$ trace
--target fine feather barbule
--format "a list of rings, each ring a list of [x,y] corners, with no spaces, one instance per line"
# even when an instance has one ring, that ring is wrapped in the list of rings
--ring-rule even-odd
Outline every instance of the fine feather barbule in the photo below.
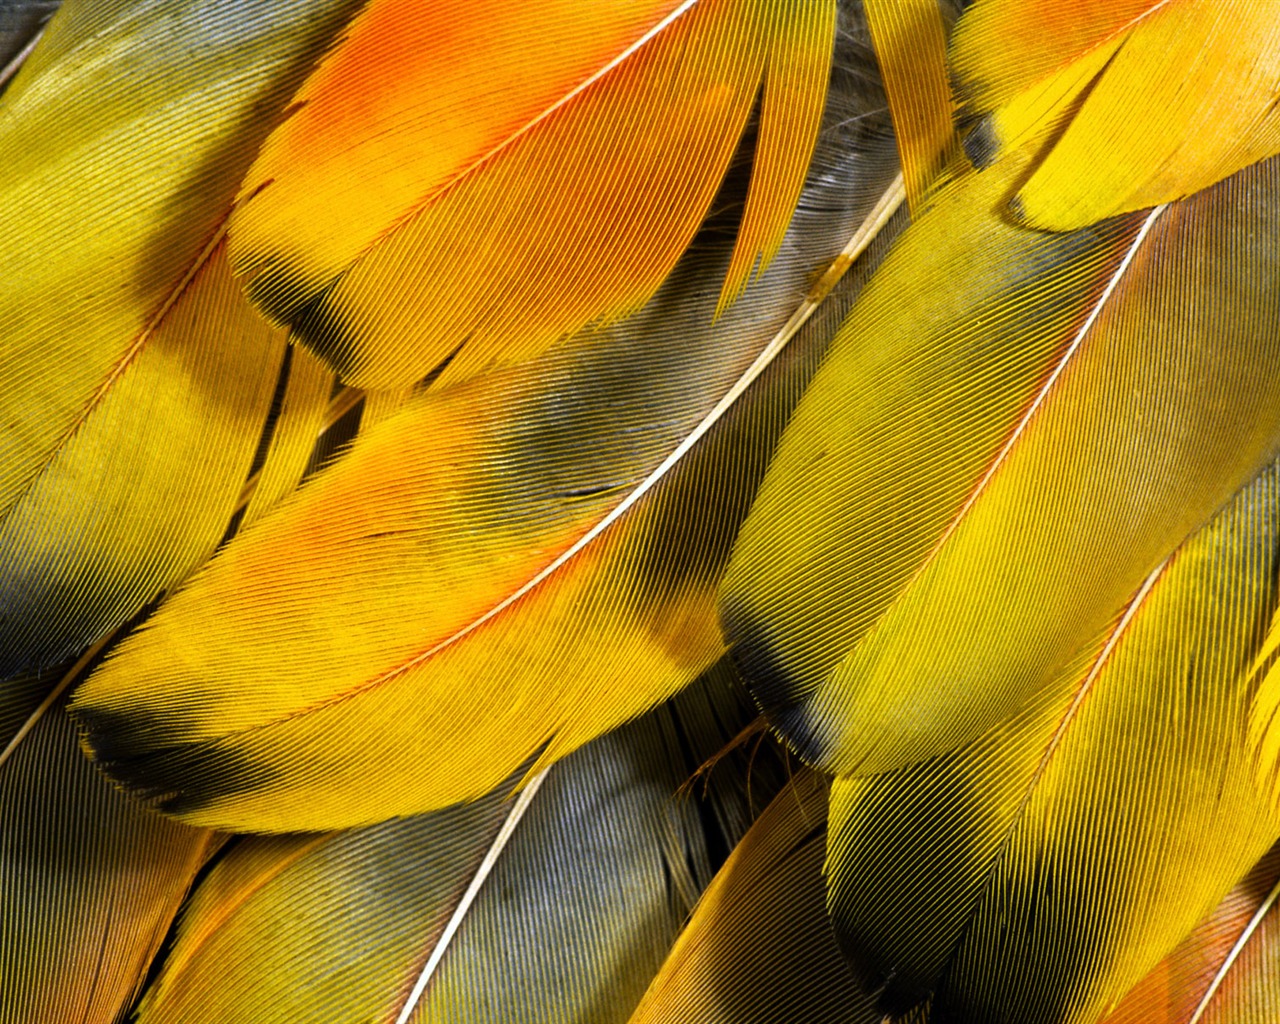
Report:
[[[282,104],[352,5],[351,0],[290,0],[286,3],[133,3],[66,0],[0,102],[0,346],[0,627],[0,676],[52,666],[114,629],[208,558],[225,532],[264,428],[284,348],[283,334],[257,316],[230,275],[218,237],[244,171]]]
[[[1280,59],[1280,5],[1186,0],[729,0],[69,0],[0,92],[0,739],[0,1005],[2,1024],[211,1024],[302,1020],[410,1024],[962,1024],[1271,1024],[1280,1018],[1277,863],[1280,794],[1280,156]],[[835,779],[787,763],[775,736]],[[188,823],[261,832],[227,842]],[[77,755],[74,725],[107,777]],[[72,714],[57,699],[85,674]]]
[[[757,101],[761,107],[757,162],[734,256],[726,269],[722,300],[736,296],[756,265],[767,265],[781,241],[802,182],[820,119],[836,15],[835,0],[794,4],[772,0],[644,0],[620,6],[553,1],[513,6],[496,0],[438,3],[427,9],[407,0],[375,0],[362,11],[296,95],[291,115],[270,137],[248,175],[230,230],[233,261],[253,298],[272,316],[289,324],[348,380],[365,387],[410,385],[449,357],[445,378],[458,380],[495,365],[528,359],[590,323],[614,321],[637,310],[670,272],[707,213]],[[340,221],[325,215],[337,205],[345,211]]]

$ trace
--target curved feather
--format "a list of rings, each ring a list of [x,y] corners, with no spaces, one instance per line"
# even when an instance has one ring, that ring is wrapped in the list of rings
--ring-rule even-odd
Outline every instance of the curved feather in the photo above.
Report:
[[[1248,1024],[1276,1019],[1280,1011],[1280,915],[1276,911],[1276,900],[1280,893],[1280,849],[1274,847],[1160,965],[1131,990],[1102,1024]]]
[[[76,733],[65,711],[65,693],[114,638],[108,631],[55,681],[48,674],[31,673],[8,680],[0,693],[0,889],[14,896],[0,902],[0,1006],[4,1020],[110,1022],[118,1021],[134,999],[195,875],[220,848],[224,837],[164,821],[112,787],[79,752]],[[265,510],[284,486],[298,460],[273,446],[241,495],[240,506],[255,500]],[[308,452],[315,445],[314,418],[305,414],[303,431]],[[300,374],[289,379],[307,381],[311,371],[304,352]],[[279,426],[293,434],[287,402]],[[331,375],[315,366],[323,380],[331,384]],[[269,480],[265,492],[257,486],[264,476]]]
[[[1175,206],[1068,235],[1036,233],[1000,222],[992,208],[1008,182],[997,169],[958,180],[902,238],[862,297],[793,417],[735,549],[723,583],[725,623],[745,673],[781,728],[808,759],[840,774],[886,771],[969,742],[1038,694],[1116,613],[1143,579],[1273,457],[1280,439],[1280,299],[1276,212],[1280,165],[1273,159]]]
[[[0,288],[0,561],[6,611],[0,631],[0,676],[54,664],[130,616],[208,555],[222,534],[262,433],[283,349],[282,333],[261,320],[230,279],[216,239],[240,178],[272,118],[350,3],[308,0],[279,4],[216,2],[85,3],[69,0],[50,23],[37,49],[0,99]]]
[[[335,378],[325,365],[301,346],[293,345],[289,351],[286,381],[278,416],[271,428],[270,442],[240,525],[245,528],[294,490],[306,474],[319,437],[324,433],[335,387]]]
[[[631,1024],[731,1024],[742,1021],[764,1024],[803,1021],[813,1024],[872,1024],[883,1019],[869,993],[858,985],[838,948],[826,914],[822,873],[828,786],[819,776],[804,770],[769,805],[712,881],[631,1019]]]
[[[538,788],[525,788],[515,814],[508,797],[513,782],[471,804],[345,833],[243,839],[210,873],[185,911],[172,952],[138,1009],[138,1024],[199,1024],[233,1020],[334,1022],[353,1021],[625,1022],[709,875],[707,841],[694,803],[673,797],[686,773],[724,738],[714,725],[683,716],[680,708],[663,708],[581,749],[549,770]],[[725,694],[709,688],[701,696],[724,715],[739,714]]]
[[[1055,230],[1071,230],[1110,216],[1186,197],[1280,151],[1280,8],[1251,0],[1097,0],[1065,6],[1049,0],[981,0],[959,22],[952,43],[952,68],[964,120],[985,119],[971,140],[970,151],[984,163],[1018,145],[1045,120],[1062,129],[1016,196],[1015,210],[1029,225]]]
[[[74,729],[63,708],[38,712],[23,742],[13,745],[7,732],[0,739],[0,833],[0,1007],[0,1019],[27,1024],[114,1024],[130,1004],[198,869],[217,844],[212,834],[165,820],[143,809],[110,785],[79,753]]]
[[[0,676],[55,665],[136,613],[147,602],[207,559],[227,529],[266,423],[284,351],[284,333],[260,318],[239,292],[219,247],[202,265],[183,292],[148,332],[144,351],[136,355],[0,519]]]
[[[906,192],[913,217],[922,214],[925,201],[938,176],[952,164],[959,144],[953,127],[946,61],[947,29],[941,0],[864,0],[867,21],[891,109]]]
[[[835,24],[835,0],[647,0],[629,3],[453,1],[423,6],[413,0],[375,0],[361,14],[295,97],[293,115],[275,131],[247,176],[231,229],[233,262],[253,297],[272,317],[289,324],[348,381],[375,389],[410,385],[449,358],[443,380],[457,380],[497,363],[524,360],[591,322],[615,320],[640,308],[670,273],[707,213],[762,90],[761,113],[752,187],[733,258],[724,269],[723,302],[740,292],[758,261],[762,270],[776,253],[800,190],[821,119]]]
[[[835,782],[828,859],[831,912],[843,944],[870,984],[884,984],[884,1009],[894,1013],[932,994],[932,1012],[947,1021],[1095,1021],[1176,946],[1280,835],[1280,820],[1257,784],[1245,735],[1254,657],[1277,601],[1275,567],[1280,545],[1280,468],[1273,465],[1151,577],[1077,661],[1019,714],[964,748],[895,772]]]
[[[420,395],[359,438],[349,454],[231,544],[80,690],[75,705],[95,755],[112,773],[188,819],[256,830],[335,827],[442,806],[486,792],[535,754],[545,764],[659,702],[713,663],[723,651],[713,601],[715,582],[767,454],[840,313],[823,312],[744,395],[739,391],[773,356],[769,338],[786,338],[796,305],[808,312],[811,275],[830,261],[893,175],[891,141],[884,132],[878,89],[863,79],[867,52],[849,37],[862,62],[840,75],[811,181],[789,240],[771,267],[725,315],[708,327],[719,291],[710,286],[730,259],[737,209],[729,203],[651,306],[628,322],[557,348],[537,361]]]

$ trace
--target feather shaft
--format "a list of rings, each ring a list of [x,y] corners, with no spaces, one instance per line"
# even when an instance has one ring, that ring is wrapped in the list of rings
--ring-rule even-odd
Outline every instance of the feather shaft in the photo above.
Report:
[[[1199,1024],[1217,993],[1246,946],[1253,938],[1261,924],[1280,898],[1280,879],[1278,879],[1262,903],[1252,917],[1233,946],[1189,1019],[1188,1024]]]
[[[532,776],[522,788],[498,832],[441,933],[396,1019],[396,1024],[408,1024],[414,1013],[421,998],[475,900],[526,812],[531,805],[550,769],[543,769]]]

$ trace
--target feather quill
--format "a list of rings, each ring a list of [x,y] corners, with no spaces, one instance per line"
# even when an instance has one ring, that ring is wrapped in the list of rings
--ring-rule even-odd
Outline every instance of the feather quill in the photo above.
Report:
[[[1253,659],[1277,600],[1275,566],[1280,544],[1280,472],[1274,464],[1140,587],[1125,608],[1041,697],[967,747],[893,772],[835,782],[828,863],[831,911],[844,945],[869,985],[884,985],[884,1010],[897,1013],[932,993],[932,1013],[947,1021],[1056,1021],[1073,1024],[1095,1021],[1176,946],[1280,835],[1280,819],[1257,783],[1245,735]]]
[[[284,4],[68,2],[52,18],[38,47],[0,100],[0,320],[0,385],[6,400],[0,427],[0,677],[55,665],[125,620],[208,556],[221,537],[262,433],[283,350],[282,332],[261,321],[230,278],[217,237],[243,174],[272,117],[351,3],[304,0]],[[205,39],[198,59],[192,59],[189,38]]]

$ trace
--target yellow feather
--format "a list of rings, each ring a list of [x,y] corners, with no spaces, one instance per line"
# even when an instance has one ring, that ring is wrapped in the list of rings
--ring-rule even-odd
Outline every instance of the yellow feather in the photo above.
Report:
[[[1276,906],[1280,891],[1280,847],[1274,847],[1162,963],[1129,992],[1101,1024],[1248,1024],[1275,1019],[1280,1007],[1280,974],[1277,970],[1277,957],[1280,952],[1280,914]]]
[[[875,122],[881,97],[858,83],[842,83],[834,97],[807,198],[778,259],[722,317],[713,317],[719,294],[704,285],[733,259],[734,191],[662,292],[628,324],[591,330],[534,360],[452,385],[440,381],[361,433],[348,454],[235,540],[80,689],[74,705],[90,732],[89,745],[112,773],[194,823],[270,831],[355,825],[477,798],[535,756],[545,765],[667,698],[715,662],[724,651],[715,605],[715,584],[770,447],[829,336],[833,313],[787,344],[856,253],[837,255],[846,243],[865,248],[901,199],[891,152]],[[851,135],[869,142],[834,164],[829,158]],[[845,305],[867,269],[841,292]],[[810,282],[826,264],[835,276]],[[729,187],[745,190],[741,170]]]
[[[939,0],[866,0],[864,7],[881,74],[893,114],[894,129],[910,208],[916,218],[923,212],[926,198],[941,173],[950,165],[958,150],[958,139],[953,128],[951,102],[946,63],[946,28]]]
[[[0,432],[0,676],[52,666],[127,619],[206,558],[221,538],[261,436],[283,349],[281,333],[259,319],[228,275],[217,240],[240,178],[270,126],[272,101],[282,102],[346,9],[338,0],[304,0],[272,7],[273,17],[248,17],[244,6],[197,7],[174,0],[141,6],[68,0],[0,100],[0,393],[5,398]],[[192,59],[188,38],[208,36],[200,60]]]
[[[1178,205],[1075,235],[1047,235],[1000,222],[988,204],[1002,192],[998,168],[957,181],[909,231],[866,291],[794,416],[736,547],[724,584],[727,625],[759,692],[805,755],[841,774],[883,771],[945,752],[975,738],[1039,693],[1160,562],[1271,460],[1280,448],[1280,294],[1274,287],[1280,164],[1273,159]]]
[[[985,163],[1048,120],[1063,127],[1017,195],[1015,211],[1028,225],[1068,231],[1116,214],[1154,206],[1190,195],[1280,151],[1280,7],[1255,0],[1110,0],[1061,5],[1052,0],[983,0],[959,21],[953,46],[954,70],[966,120],[990,116],[971,142],[972,151]],[[1028,118],[1022,93],[1054,96],[1051,107]]]
[[[932,1011],[945,1019],[1054,1021],[1085,1024],[1098,1020],[1205,916],[1280,835],[1280,819],[1256,781],[1244,732],[1260,623],[1270,616],[1278,597],[1273,568],[1280,545],[1280,471],[1273,465],[1133,594],[1126,606],[1037,699],[969,745],[937,758],[881,775],[836,780],[833,791],[828,862],[831,910],[844,944],[869,985],[886,984],[881,1007],[896,1013],[932,994]]]

